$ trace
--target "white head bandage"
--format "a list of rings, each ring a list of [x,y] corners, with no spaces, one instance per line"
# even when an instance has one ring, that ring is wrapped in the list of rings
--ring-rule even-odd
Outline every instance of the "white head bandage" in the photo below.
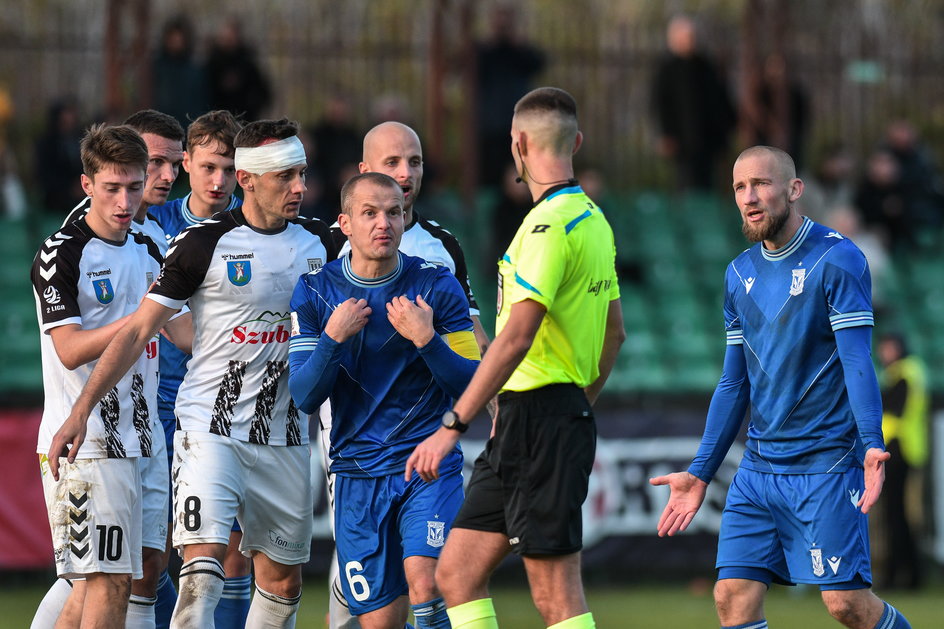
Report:
[[[297,135],[257,147],[236,147],[235,152],[235,170],[241,170],[260,175],[270,172],[276,172],[286,170],[294,166],[306,163],[306,157],[303,145]]]

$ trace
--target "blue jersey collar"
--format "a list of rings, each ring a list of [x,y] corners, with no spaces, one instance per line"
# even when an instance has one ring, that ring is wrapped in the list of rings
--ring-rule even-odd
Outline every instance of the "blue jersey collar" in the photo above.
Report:
[[[760,242],[760,247],[764,258],[769,261],[776,261],[785,259],[797,250],[804,242],[812,227],[813,223],[808,217],[803,217],[803,221],[800,227],[788,243],[780,249],[774,250],[767,250]]]
[[[397,264],[395,269],[387,274],[377,278],[362,278],[354,273],[351,266],[351,254],[349,251],[342,259],[342,268],[344,276],[353,284],[364,287],[378,287],[386,285],[394,281],[400,276],[403,266],[403,254],[398,251]]]

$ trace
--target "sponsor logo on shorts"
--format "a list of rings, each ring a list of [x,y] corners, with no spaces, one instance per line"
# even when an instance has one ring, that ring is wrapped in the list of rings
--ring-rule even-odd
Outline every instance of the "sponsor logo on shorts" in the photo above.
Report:
[[[301,550],[305,548],[305,542],[287,540],[283,538],[277,533],[270,529],[268,532],[268,536],[271,543],[280,548],[288,550]]]
[[[812,562],[813,574],[818,577],[822,577],[825,573],[822,555],[822,550],[818,548],[812,548],[810,551]]]
[[[443,546],[445,541],[444,522],[440,521],[427,521],[427,544],[432,547],[437,548]]]
[[[516,536],[516,537],[511,538],[507,541],[509,541],[509,545],[515,545],[519,543],[520,542],[520,538]]]

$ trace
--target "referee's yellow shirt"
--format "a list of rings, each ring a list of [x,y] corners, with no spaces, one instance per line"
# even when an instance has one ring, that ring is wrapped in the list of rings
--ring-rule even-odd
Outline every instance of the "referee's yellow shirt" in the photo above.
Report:
[[[547,310],[531,349],[501,391],[525,391],[556,383],[572,383],[584,388],[598,377],[609,302],[619,297],[613,232],[599,207],[590,200],[578,185],[569,184],[551,190],[527,215],[499,264],[499,287],[496,328],[499,334],[507,321],[512,304],[529,299],[544,305]]]

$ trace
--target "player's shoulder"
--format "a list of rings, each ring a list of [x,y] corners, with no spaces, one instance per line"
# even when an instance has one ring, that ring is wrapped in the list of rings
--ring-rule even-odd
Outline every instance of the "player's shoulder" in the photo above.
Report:
[[[148,234],[142,231],[130,231],[128,237],[132,242],[145,248],[149,256],[153,258],[159,263],[163,262],[163,257],[161,253],[161,248],[157,242]]]
[[[823,256],[826,261],[844,266],[851,265],[859,267],[865,262],[865,255],[853,241],[838,231],[823,225],[813,223],[811,230],[810,237],[815,239],[816,245],[823,249]]]
[[[70,210],[62,225],[64,227],[84,217],[88,212],[91,206],[91,197],[86,197]]]
[[[164,204],[151,206],[148,209],[148,214],[154,217],[156,221],[163,225],[169,223],[172,217],[179,215],[186,197],[180,197],[175,199],[171,200]]]
[[[208,252],[212,251],[223,236],[240,226],[229,211],[221,211],[199,223],[187,226],[173,239],[167,253],[167,257],[179,249]]]
[[[334,239],[332,236],[331,227],[321,219],[301,216],[289,221],[289,225],[294,225],[296,229],[301,230],[317,237],[322,241],[326,248],[330,249],[334,248]]]

